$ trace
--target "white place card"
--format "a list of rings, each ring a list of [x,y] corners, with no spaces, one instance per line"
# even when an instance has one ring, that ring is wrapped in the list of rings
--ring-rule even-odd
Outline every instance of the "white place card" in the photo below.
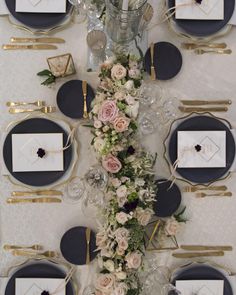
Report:
[[[16,0],[16,9],[15,7],[16,12],[20,12],[37,13],[65,13],[66,11],[66,0]]]
[[[63,133],[38,134],[34,134],[12,134],[12,158],[13,172],[53,171],[64,171],[63,148]],[[45,150],[46,155],[40,158],[37,153],[39,149]]]
[[[193,0],[177,0],[175,1],[176,5],[176,9],[175,14],[176,19],[183,19],[202,20],[220,20],[224,19],[224,0],[202,0],[201,4],[196,3],[195,4]]]
[[[176,289],[180,291],[182,295],[223,295],[224,284],[224,280],[176,280]]]
[[[50,279],[44,278],[16,278],[15,283],[15,295],[42,295],[40,294],[44,291],[48,291],[50,293],[48,294],[64,295],[66,294],[65,285],[65,280],[63,279],[49,278]]]
[[[226,166],[226,131],[179,131],[177,138],[177,146],[178,168],[218,168]]]

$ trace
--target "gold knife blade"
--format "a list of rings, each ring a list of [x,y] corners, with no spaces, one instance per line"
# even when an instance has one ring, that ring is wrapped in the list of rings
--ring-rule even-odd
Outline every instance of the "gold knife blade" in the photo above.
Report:
[[[13,43],[65,43],[65,40],[61,38],[51,37],[44,38],[46,37],[40,38],[23,38],[15,37],[11,37],[10,41]]]
[[[184,250],[191,251],[202,251],[209,250],[226,251],[232,251],[233,249],[233,247],[231,246],[211,246],[195,245],[181,245],[180,248]]]
[[[21,198],[23,199],[19,198],[8,198],[7,201],[8,204],[12,204],[25,203],[61,203],[62,201],[61,199],[57,198],[52,198],[45,197],[41,198]]]
[[[189,258],[206,257],[217,257],[224,256],[224,252],[222,251],[214,251],[210,252],[195,252],[189,253],[191,252],[179,253],[172,253],[172,256],[176,258]]]
[[[82,88],[84,99],[84,105],[83,118],[87,119],[88,117],[87,102],[87,81],[83,80],[82,83]]]
[[[179,110],[182,112],[188,113],[195,112],[227,112],[228,110],[228,108],[226,107],[211,107],[207,108],[197,107],[185,107],[179,106]]]
[[[232,101],[230,100],[181,100],[181,103],[184,105],[197,105],[195,106],[202,105],[231,105],[232,103]]]
[[[8,44],[4,44],[3,46],[2,44],[2,49],[7,50],[50,50],[57,49],[57,46],[50,44],[45,44],[29,45],[24,45]]]
[[[152,80],[156,80],[156,74],[154,64],[154,43],[151,43],[150,47],[151,61],[151,78]]]
[[[90,262],[90,242],[91,234],[91,230],[90,228],[86,228],[86,241],[87,245],[86,250],[86,264],[89,264]]]
[[[12,255],[17,256],[35,257],[40,256],[44,256],[49,258],[58,257],[58,253],[54,251],[35,252],[26,250],[13,250],[12,253]]]
[[[61,191],[55,190],[40,190],[38,191],[13,191],[11,194],[12,197],[30,196],[36,195],[41,196],[45,195],[46,196],[61,196],[63,195]]]

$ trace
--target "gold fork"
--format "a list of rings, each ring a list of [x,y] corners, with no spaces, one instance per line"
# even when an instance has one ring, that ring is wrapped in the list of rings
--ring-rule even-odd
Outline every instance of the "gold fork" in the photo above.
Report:
[[[35,109],[21,109],[11,108],[9,109],[9,113],[13,114],[24,113],[38,112],[47,113],[52,113],[56,111],[56,108],[51,106],[46,106],[41,108]]]
[[[208,194],[201,192],[202,193],[197,193],[196,196],[198,198],[213,197],[231,197],[232,195],[232,193],[230,192],[225,192],[213,194]]]
[[[30,105],[34,105],[40,107],[45,106],[45,101],[43,101],[37,100],[39,101],[31,102],[10,102],[10,101],[6,103],[6,106],[10,107],[21,106]]]
[[[28,257],[43,256],[49,258],[54,258],[59,256],[57,252],[53,251],[36,252],[29,251],[25,250],[13,250],[12,253],[15,256],[24,256]]]
[[[156,80],[156,74],[154,64],[154,43],[151,43],[150,47],[151,61],[151,78],[152,80]]]
[[[188,186],[184,187],[184,192],[195,192],[203,190],[216,191],[225,191],[227,190],[227,186],[218,186],[202,187],[197,187]]]
[[[87,247],[86,256],[86,264],[89,264],[90,262],[90,242],[91,234],[91,230],[90,228],[86,228],[86,241],[87,245],[86,249]]]
[[[227,45],[226,43],[207,43],[209,44],[205,43],[182,43],[181,46],[184,49],[190,50],[200,48],[198,47],[211,48],[215,48],[224,49],[228,46]]]
[[[199,49],[195,49],[195,51],[194,52],[199,55],[201,55],[205,53],[209,53],[222,54],[231,54],[232,52],[232,50],[230,49],[222,50],[224,49],[220,50],[207,50]]]
[[[87,119],[88,117],[87,102],[87,81],[84,81],[83,79],[82,84],[82,88],[84,100],[84,107],[83,114],[83,118]]]
[[[43,247],[42,246],[37,244],[31,246],[27,246],[11,245],[7,244],[3,246],[3,249],[7,251],[21,249],[30,249],[38,251],[43,249]]]
[[[43,198],[8,198],[7,201],[8,204],[27,203],[61,203],[62,201],[61,199],[57,198],[41,197]]]

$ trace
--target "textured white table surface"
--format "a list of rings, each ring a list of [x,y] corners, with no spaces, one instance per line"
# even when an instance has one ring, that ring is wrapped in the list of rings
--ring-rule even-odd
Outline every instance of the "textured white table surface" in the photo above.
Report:
[[[72,79],[78,78],[87,80],[95,89],[98,81],[97,73],[86,73],[87,48],[86,41],[86,25],[74,25],[69,28],[55,35],[64,38],[66,43],[58,46],[58,51],[0,51],[0,125],[2,134],[7,124],[17,117],[8,114],[5,104],[7,100],[25,100],[32,101],[38,99],[46,100],[48,104],[56,105],[56,94],[59,87],[70,78],[59,80],[52,89],[40,85],[40,81],[35,73],[47,67],[46,58],[69,52],[73,55],[77,70],[77,74]],[[28,244],[41,243],[46,249],[59,250],[60,238],[66,230],[74,226],[81,225],[90,226],[96,230],[96,224],[95,219],[82,211],[81,202],[75,205],[64,203],[56,205],[7,205],[5,201],[9,194],[14,188],[4,177],[0,176],[0,275],[3,276],[8,267],[22,260],[12,256],[2,250],[3,244]],[[235,80],[236,70],[236,31],[234,27],[232,32],[218,41],[226,42],[233,52],[230,56],[220,55],[208,55],[198,56],[191,52],[183,51],[183,68],[177,77],[169,81],[159,82],[166,92],[179,98],[220,99],[232,99],[233,103],[229,111],[222,115],[231,121],[232,125],[236,129],[236,84]],[[180,244],[219,244],[236,246],[236,174],[222,184],[227,184],[234,197],[227,199],[197,199],[191,194],[183,193],[183,204],[187,206],[186,216],[189,220],[187,224],[183,226],[177,238]],[[96,157],[90,146],[91,137],[87,129],[81,127],[78,132],[81,147],[78,174],[83,175],[92,164],[96,163]],[[159,154],[156,166],[157,177],[162,176],[168,177],[168,170],[162,156],[163,151],[162,140],[163,134],[156,133],[145,138],[144,142],[148,149]],[[149,42],[168,41],[180,47],[180,40],[169,32],[166,23],[152,29],[149,34]],[[23,37],[30,37],[27,33],[18,30],[10,25],[3,15],[0,19],[0,38],[1,44],[9,42],[10,37],[14,36]],[[88,284],[92,279],[95,268],[95,265],[78,267],[78,280],[82,287]],[[226,253],[224,257],[212,260],[229,267],[236,271],[236,250]],[[186,261],[173,259],[169,253],[159,254],[160,263],[173,267],[180,265]],[[158,0],[153,0],[154,7],[158,10]],[[58,111],[58,116],[64,117]],[[5,294],[2,289],[0,294]]]

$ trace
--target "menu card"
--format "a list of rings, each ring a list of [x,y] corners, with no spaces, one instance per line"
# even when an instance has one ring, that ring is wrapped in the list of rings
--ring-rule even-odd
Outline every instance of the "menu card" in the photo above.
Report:
[[[177,135],[178,145],[177,149],[178,165],[179,168],[218,168],[226,166],[226,131],[178,131],[178,137]]]
[[[224,284],[224,280],[177,280],[176,282],[176,286],[177,290],[181,292],[181,294],[186,295],[213,295],[223,295]]]
[[[16,12],[20,12],[37,13],[65,13],[66,11],[66,0],[16,0],[16,9],[15,7]]]
[[[55,294],[55,290],[56,291],[56,295],[66,295],[65,284],[65,280],[63,279],[49,278],[16,278],[15,281],[15,295],[38,295],[42,294],[43,290],[49,292],[49,294]]]
[[[202,0],[201,4],[196,3],[192,0],[175,0],[176,5],[176,9],[175,14],[176,19],[183,19],[204,20],[220,20],[224,19],[224,0]]]
[[[34,134],[12,134],[12,158],[13,172],[19,172],[42,171],[64,171],[63,148],[63,133],[52,133],[38,134]]]

